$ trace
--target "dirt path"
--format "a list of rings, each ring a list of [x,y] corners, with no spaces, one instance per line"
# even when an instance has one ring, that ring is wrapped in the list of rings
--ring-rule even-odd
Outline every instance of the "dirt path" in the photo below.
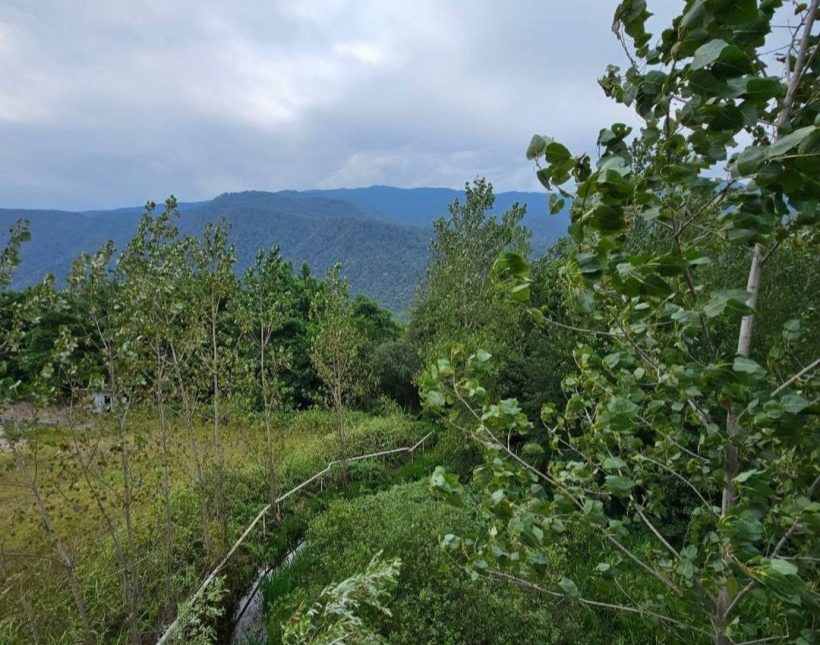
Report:
[[[0,412],[0,452],[11,452],[11,445],[5,431],[5,427],[13,427],[18,424],[23,425],[35,424],[41,426],[56,426],[67,422],[69,417],[69,409],[65,407],[50,406],[42,407],[37,407],[28,402],[20,402],[11,405]],[[25,445],[25,439],[21,438],[17,443]]]

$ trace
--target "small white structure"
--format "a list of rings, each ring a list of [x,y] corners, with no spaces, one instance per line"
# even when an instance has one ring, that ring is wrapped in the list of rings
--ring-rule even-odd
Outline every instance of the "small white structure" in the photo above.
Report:
[[[101,391],[96,391],[92,393],[92,411],[99,414],[110,410],[111,397],[108,393]]]

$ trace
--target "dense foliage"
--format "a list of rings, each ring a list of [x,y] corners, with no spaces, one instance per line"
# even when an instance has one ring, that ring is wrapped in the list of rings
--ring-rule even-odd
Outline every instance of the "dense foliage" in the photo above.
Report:
[[[513,643],[528,639],[554,641],[554,631],[548,616],[535,605],[528,608],[527,593],[509,596],[502,590],[494,590],[488,585],[475,583],[455,570],[448,556],[437,546],[442,534],[455,524],[478,537],[483,525],[476,513],[431,500],[424,484],[418,482],[394,487],[387,491],[349,501],[334,502],[308,529],[306,546],[289,569],[289,594],[267,599],[276,610],[272,615],[270,633],[277,633],[278,623],[285,622],[293,609],[316,595],[324,587],[363,570],[374,554],[382,549],[386,558],[401,554],[402,563],[396,590],[387,605],[392,613],[368,615],[372,625],[389,643],[443,642],[484,642]]]
[[[775,76],[766,61],[765,43],[779,2],[687,2],[683,12],[654,44],[645,27],[649,14],[643,1],[627,0],[618,7],[613,28],[630,53],[632,65],[624,74],[612,66],[600,83],[608,95],[634,109],[645,124],[629,146],[630,127],[618,123],[600,132],[598,163],[538,134],[527,149],[543,184],[572,199],[572,253],[562,268],[568,296],[585,316],[574,355],[575,371],[563,377],[564,400],[544,400],[538,430],[512,398],[497,400],[481,385],[491,354],[457,350],[431,367],[424,378],[426,404],[433,409],[450,408],[449,419],[485,448],[486,463],[476,474],[485,485],[493,527],[486,540],[449,539],[448,547],[466,553],[475,572],[536,587],[542,594],[658,620],[658,628],[685,638],[711,638],[715,643],[816,638],[818,505],[812,499],[817,487],[817,337],[802,326],[816,321],[816,296],[784,281],[762,289],[764,274],[783,280],[785,266],[816,272],[818,141],[816,2],[795,8],[801,19],[784,59],[784,76]],[[620,589],[638,571],[654,595],[624,592],[616,603],[581,594],[581,583],[554,569],[546,586],[531,577],[549,567],[545,549],[577,523],[595,526],[610,546],[585,573]],[[497,283],[516,301],[529,304],[532,279],[522,256],[505,252],[493,268]],[[431,483],[444,494],[457,500],[463,491],[455,478],[439,470]],[[528,312],[538,325],[559,325],[551,309],[530,305]],[[727,175],[715,177],[722,164]]]
[[[644,0],[622,0],[612,27],[630,62],[626,71],[611,65],[599,82],[606,95],[634,112],[639,129],[618,123],[599,131],[597,160],[538,134],[527,149],[553,214],[570,214],[569,235],[542,254],[543,226],[533,237],[525,206],[506,196],[500,203],[484,178],[468,183],[430,233],[398,227],[395,221],[419,221],[410,198],[386,189],[226,196],[206,205],[148,204],[132,238],[76,256],[64,286],[49,276],[20,292],[7,291],[29,236],[25,221],[11,227],[0,255],[0,485],[0,580],[0,642],[149,642],[177,615],[176,642],[227,640],[235,603],[259,566],[273,570],[261,583],[269,642],[435,643],[617,642],[812,643],[818,639],[818,425],[820,374],[818,214],[820,210],[819,0],[788,7],[796,20],[783,45],[772,50],[772,32],[786,8],[779,0],[687,0],[672,25],[653,37]],[[298,235],[319,254],[328,234],[360,259],[345,266],[319,263],[323,278],[292,266],[278,246],[259,250],[252,223],[230,215],[276,207],[271,235]],[[403,324],[360,291],[376,293],[387,275],[404,299],[427,241],[427,268]],[[199,604],[184,602],[262,508],[269,509]],[[360,262],[368,208],[390,223],[373,261]],[[321,472],[293,497],[281,495]],[[435,191],[412,195],[423,202],[442,196]],[[236,224],[212,220],[218,207]],[[436,422],[412,418],[423,408]]]

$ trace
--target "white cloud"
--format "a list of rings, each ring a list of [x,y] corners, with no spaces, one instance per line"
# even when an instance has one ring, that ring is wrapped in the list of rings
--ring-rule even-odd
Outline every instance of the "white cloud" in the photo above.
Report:
[[[522,152],[532,132],[548,132],[577,148],[590,148],[599,127],[628,116],[603,97],[594,80],[608,63],[623,57],[609,30],[614,1],[588,0],[565,2],[530,0],[501,4],[488,0],[386,2],[379,0],[221,1],[211,0],[64,3],[59,0],[6,0],[0,11],[0,135],[5,150],[0,160],[0,206],[88,208],[138,203],[173,192],[185,200],[205,199],[225,190],[299,188],[377,183],[458,186],[477,175],[485,175],[501,189],[534,188],[538,185]]]

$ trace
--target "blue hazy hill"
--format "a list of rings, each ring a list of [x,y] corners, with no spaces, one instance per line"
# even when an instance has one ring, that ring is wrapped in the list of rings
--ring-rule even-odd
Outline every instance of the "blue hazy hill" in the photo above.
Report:
[[[447,215],[447,206],[456,198],[464,200],[464,191],[442,188],[403,189],[383,186],[366,188],[275,192],[253,191],[226,193],[208,201],[181,203],[180,229],[185,233],[199,233],[207,222],[224,218],[231,226],[231,238],[237,249],[239,270],[248,267],[258,249],[279,245],[284,256],[298,265],[307,261],[314,273],[321,274],[336,262],[341,262],[354,293],[365,293],[394,311],[403,311],[409,303],[426,264],[433,219]],[[20,217],[30,220],[32,240],[23,247],[21,264],[14,279],[13,288],[22,288],[41,280],[46,273],[54,273],[60,281],[65,278],[72,260],[82,251],[93,252],[111,238],[120,249],[134,233],[143,208],[130,207],[113,210],[79,211],[0,209],[0,226],[7,227]],[[506,192],[497,195],[495,213],[503,212],[514,202],[527,204],[528,212],[525,223],[533,231],[533,251],[538,255],[566,231],[567,217],[565,213],[552,217],[547,214],[546,194]]]
[[[358,206],[361,211],[373,216],[404,224],[428,228],[436,217],[447,215],[447,206],[457,197],[462,203],[466,197],[464,191],[447,188],[416,188],[406,189],[387,186],[373,186],[365,188],[346,188],[325,190],[305,191],[301,194],[336,198]],[[509,209],[514,203],[525,204],[527,208],[525,224],[533,234],[532,243],[534,253],[540,254],[566,232],[567,224],[566,214],[552,217],[548,212],[548,194],[543,192],[510,192],[497,193],[493,212],[498,215]]]

